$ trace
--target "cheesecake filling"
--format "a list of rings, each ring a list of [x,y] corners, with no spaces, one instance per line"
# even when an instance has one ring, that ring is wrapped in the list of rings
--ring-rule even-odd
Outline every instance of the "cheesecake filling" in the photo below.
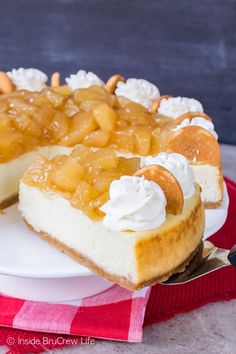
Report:
[[[56,146],[48,146],[42,147],[26,153],[10,161],[4,163],[0,163],[0,204],[12,197],[17,196],[19,189],[19,183],[20,179],[24,173],[32,163],[35,159],[38,154],[41,154],[46,157],[50,159],[54,157],[59,154],[69,154],[71,150],[70,148],[54,145]]]
[[[15,196],[17,196],[19,188],[19,183],[20,179],[25,171],[30,165],[33,161],[37,154],[37,151],[33,151],[22,155],[16,159],[12,161],[0,164],[0,204],[9,199]]]
[[[53,192],[46,192],[21,182],[20,189],[20,201],[19,208],[26,221],[38,232],[45,232],[57,240],[90,259],[104,270],[121,276],[125,274],[132,281],[136,281],[136,270],[134,250],[135,236],[126,237],[120,232],[114,232],[104,227],[102,222],[92,220],[88,217],[80,210],[73,207],[68,200]],[[122,262],[119,260],[122,254]]]
[[[196,182],[200,185],[201,189],[201,198],[204,204],[205,203],[217,203],[221,202],[222,198],[222,183],[223,179],[222,178],[222,174],[220,168],[217,166],[213,166],[205,164],[191,164],[191,166],[194,172],[194,177]]]

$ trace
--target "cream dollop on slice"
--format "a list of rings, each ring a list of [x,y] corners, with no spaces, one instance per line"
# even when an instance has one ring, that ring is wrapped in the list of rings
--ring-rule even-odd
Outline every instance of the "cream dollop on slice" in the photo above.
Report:
[[[197,100],[193,98],[181,97],[169,97],[171,98],[161,100],[160,105],[158,109],[158,113],[169,117],[175,119],[183,114],[187,113],[188,112],[203,112],[203,107],[201,103]]]
[[[176,153],[167,153],[163,152],[153,157],[146,157],[143,161],[143,166],[152,165],[159,165],[169,170],[178,181],[183,191],[184,197],[185,199],[189,198],[193,196],[195,192],[194,179],[194,173],[187,159],[183,155]]]
[[[158,88],[153,84],[146,80],[142,79],[129,78],[125,83],[120,81],[117,85],[115,92],[116,96],[122,96],[142,105],[148,109],[151,108],[153,101],[160,96],[160,93]]]
[[[24,68],[20,68],[18,69],[14,69],[11,71],[7,72],[7,74],[10,79],[13,83],[15,85],[16,89],[23,89],[31,91],[39,91],[46,87],[46,83],[48,79],[47,75],[41,71],[37,69],[31,68],[26,69]]]
[[[91,72],[87,72],[84,70],[79,70],[76,74],[72,74],[67,78],[65,80],[67,84],[71,90],[75,90],[81,88],[87,88],[93,85],[103,86],[104,84],[104,82],[95,74]]]
[[[115,180],[111,183],[109,192],[110,196],[110,200],[103,205],[100,209],[106,214],[103,220],[103,224],[108,228],[114,231],[138,231],[155,229],[165,222],[166,218],[166,198],[163,191],[158,184],[152,181],[146,180],[142,177],[126,176],[122,176],[119,180]]]
[[[181,122],[181,123],[171,130],[173,131],[177,131],[187,126],[198,126],[203,128],[210,132],[215,138],[217,140],[218,140],[218,136],[214,128],[214,124],[210,121],[202,117],[195,117],[191,120],[187,118],[185,119]]]

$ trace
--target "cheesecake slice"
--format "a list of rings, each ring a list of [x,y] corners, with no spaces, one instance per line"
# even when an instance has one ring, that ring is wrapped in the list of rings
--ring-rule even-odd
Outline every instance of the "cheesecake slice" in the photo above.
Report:
[[[96,151],[83,147],[79,147],[68,156],[62,156],[56,157],[50,161],[40,155],[26,172],[21,180],[19,198],[20,202],[19,208],[26,223],[36,234],[53,246],[66,253],[76,261],[84,265],[103,277],[124,287],[131,289],[137,289],[147,285],[166,280],[173,273],[183,271],[197,251],[200,246],[204,230],[204,209],[200,196],[200,187],[195,183],[193,194],[188,198],[184,198],[180,185],[173,175],[166,169],[156,166],[148,166],[148,171],[139,169],[140,162],[138,158],[132,158],[128,159],[116,156],[115,152],[109,149],[100,149]],[[175,201],[172,197],[175,193],[168,193],[170,187],[176,189]],[[147,173],[150,168],[154,175]]]
[[[193,126],[189,125],[171,134],[166,147],[166,151],[171,152],[179,153],[185,156],[189,161],[194,173],[195,181],[201,186],[201,197],[204,204],[205,208],[216,208],[221,205],[223,197],[223,176],[221,166],[221,158],[220,147],[214,136],[207,130],[199,126]]]
[[[214,209],[220,207],[222,203],[223,197],[223,178],[222,171],[220,166],[212,165],[205,163],[198,163],[193,164],[192,162],[191,166],[193,170],[194,174],[195,181],[198,183],[201,188],[201,197],[205,208],[210,209]]]
[[[34,160],[39,153],[46,157],[50,159],[59,154],[67,154],[72,150],[64,146],[51,145],[53,146],[48,146],[36,148],[33,150],[25,153],[11,160],[6,162],[0,163],[0,210],[6,208],[11,205],[15,203],[18,199],[19,183],[20,179],[24,173]]]

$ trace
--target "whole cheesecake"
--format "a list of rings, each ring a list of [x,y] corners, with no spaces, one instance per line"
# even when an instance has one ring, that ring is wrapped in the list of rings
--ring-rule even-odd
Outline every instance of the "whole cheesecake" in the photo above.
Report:
[[[138,289],[147,285],[165,281],[174,273],[183,271],[199,249],[204,231],[204,208],[200,195],[200,187],[195,184],[187,166],[188,162],[185,158],[181,166],[176,156],[171,156],[173,172],[177,175],[185,168],[185,178],[188,188],[183,191],[177,178],[165,167],[158,165],[148,165],[140,169],[140,158],[131,158],[117,157],[115,152],[110,149],[96,149],[86,148],[81,146],[72,151],[70,155],[58,156],[50,160],[40,155],[25,173],[20,183],[19,208],[26,223],[34,232],[53,246],[63,251],[75,260],[107,279],[129,289]]]
[[[220,157],[220,149],[217,139],[217,135],[210,117],[204,113],[201,103],[195,99],[182,97],[161,96],[157,87],[146,80],[138,79],[129,79],[125,81],[120,75],[115,75],[108,80],[106,84],[93,73],[87,73],[82,70],[66,79],[66,85],[61,85],[58,73],[53,74],[50,86],[46,86],[47,76],[37,69],[20,69],[6,73],[0,72],[1,89],[0,96],[0,209],[12,204],[17,198],[20,178],[39,153],[50,159],[59,154],[69,153],[78,144],[88,147],[99,148],[111,148],[119,155],[125,156],[154,157],[161,152],[178,153],[186,157],[193,169],[196,182],[201,186],[201,198],[206,208],[215,208],[221,205],[223,194],[223,182]]]

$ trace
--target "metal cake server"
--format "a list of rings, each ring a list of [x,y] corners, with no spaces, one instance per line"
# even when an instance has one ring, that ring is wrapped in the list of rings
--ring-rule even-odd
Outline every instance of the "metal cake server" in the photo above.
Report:
[[[184,272],[172,275],[168,280],[161,284],[168,285],[176,285],[186,283],[203,276],[209,273],[226,266],[233,265],[236,269],[236,245],[230,250],[219,248],[209,241],[203,241],[203,250],[197,253],[196,255],[190,263],[186,268]]]

